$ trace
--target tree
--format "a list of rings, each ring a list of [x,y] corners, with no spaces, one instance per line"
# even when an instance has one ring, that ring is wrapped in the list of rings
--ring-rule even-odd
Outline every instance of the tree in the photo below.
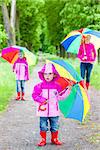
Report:
[[[60,53],[60,56],[64,57],[64,55],[65,55],[63,50],[60,45],[62,37],[63,37],[63,24],[61,22],[61,18],[60,13],[63,8],[65,4],[66,3],[62,0],[45,0],[45,10],[47,25],[48,31],[48,35],[51,45],[55,46],[56,48],[56,52],[57,54]],[[59,50],[60,48],[60,52],[58,52]]]
[[[3,17],[5,29],[8,36],[7,41],[8,46],[13,45],[16,43],[15,36],[15,17],[16,19],[15,15],[16,13],[15,14],[16,8],[15,10],[16,6],[16,0],[12,0],[11,7],[11,17],[9,17],[9,12],[7,6],[8,3],[9,5],[9,1],[7,1],[3,0],[1,4]]]
[[[66,4],[61,0],[45,0],[45,11],[47,23],[48,31],[50,40],[52,45],[59,45],[60,41],[61,43],[61,38],[63,35],[62,36],[63,27],[61,21],[60,23],[61,19],[60,12],[64,6]]]
[[[15,29],[16,15],[16,0],[12,0],[11,3],[11,23],[10,23],[13,35],[12,37],[13,39],[13,44],[16,44],[16,38],[15,33]]]
[[[40,39],[41,31],[41,18],[42,20],[41,10],[43,6],[43,0],[34,0],[26,1],[22,0],[17,3],[17,10],[19,18],[19,22],[20,34],[20,44],[25,46],[30,50],[37,51],[40,47],[41,43]]]

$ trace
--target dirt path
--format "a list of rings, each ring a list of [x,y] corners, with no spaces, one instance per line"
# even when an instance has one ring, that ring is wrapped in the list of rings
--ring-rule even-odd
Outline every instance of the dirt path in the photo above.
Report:
[[[31,97],[32,90],[34,85],[38,82],[39,82],[37,74],[37,71],[41,69],[42,64],[39,60],[39,63],[35,68],[33,71],[33,74],[30,80],[26,84],[27,88],[26,95],[26,101],[16,101],[13,99],[8,108],[6,112],[3,113],[0,117],[0,150],[39,150],[37,149],[44,150],[100,150],[100,131],[99,133],[100,125],[100,91],[97,91],[91,87],[89,91],[89,94],[91,98],[91,102],[92,108],[91,110],[89,122],[83,125],[76,121],[74,121],[70,119],[65,119],[61,114],[60,121],[60,139],[65,143],[61,146],[50,145],[50,134],[48,131],[47,136],[47,146],[38,148],[36,145],[39,140],[39,120],[35,115],[35,108],[34,103]]]

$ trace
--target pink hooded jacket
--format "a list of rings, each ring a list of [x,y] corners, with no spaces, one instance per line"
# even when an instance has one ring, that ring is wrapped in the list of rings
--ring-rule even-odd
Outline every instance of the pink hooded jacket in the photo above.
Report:
[[[77,55],[79,59],[83,62],[89,63],[93,63],[95,61],[96,57],[96,51],[93,44],[91,43],[87,44],[81,44],[80,46],[78,55]],[[87,56],[87,59],[85,60],[83,60],[84,56]]]
[[[37,116],[46,117],[52,117],[59,116],[59,108],[58,101],[61,100],[62,100],[70,94],[70,90],[69,89],[67,90],[66,91],[63,95],[59,95],[60,90],[61,92],[61,88],[60,86],[56,81],[56,80],[59,76],[59,75],[55,68],[53,64],[45,64],[42,69],[42,70],[38,72],[39,76],[42,81],[41,83],[37,84],[34,88],[32,95],[32,99],[33,98],[35,102],[36,100],[37,108]],[[56,74],[56,76],[53,80],[49,82],[45,81],[44,77],[43,76],[44,73],[52,73]],[[44,102],[45,101],[48,100],[47,104],[44,105],[46,109],[47,110],[43,111],[39,110],[39,108],[40,104]]]
[[[16,80],[29,80],[29,75],[28,68],[28,64],[25,57],[23,58],[18,58],[15,62],[13,66],[13,70],[16,74]]]

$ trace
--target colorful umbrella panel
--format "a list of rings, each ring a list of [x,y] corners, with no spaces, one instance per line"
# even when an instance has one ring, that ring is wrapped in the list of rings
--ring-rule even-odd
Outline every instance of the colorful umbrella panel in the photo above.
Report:
[[[91,37],[92,41],[91,42],[93,43],[95,47],[100,48],[100,32],[98,31],[93,30],[86,28],[82,28],[84,29],[76,30],[75,30],[69,33],[64,39],[61,43],[61,44],[65,49],[66,51],[71,53],[78,54],[79,49],[81,42],[82,36],[85,35],[91,35],[92,39]],[[95,39],[97,40],[92,40]],[[99,42],[96,42],[97,41]]]

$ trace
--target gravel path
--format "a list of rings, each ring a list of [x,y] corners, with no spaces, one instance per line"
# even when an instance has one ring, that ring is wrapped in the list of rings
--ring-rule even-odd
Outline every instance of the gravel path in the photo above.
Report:
[[[91,99],[91,106],[90,119],[88,119],[88,122],[82,125],[78,122],[74,120],[69,119],[65,119],[61,113],[60,122],[60,133],[59,138],[63,141],[63,145],[61,146],[57,146],[50,144],[50,134],[48,131],[47,136],[47,145],[44,147],[37,147],[36,145],[39,140],[39,118],[37,118],[35,112],[36,112],[35,105],[31,97],[31,92],[32,94],[33,87],[39,80],[37,75],[37,71],[40,70],[41,66],[42,66],[42,62],[39,61],[39,64],[34,68],[33,73],[31,78],[26,84],[27,89],[26,94],[26,101],[15,101],[14,98],[12,100],[7,110],[7,111],[0,115],[0,150],[52,150],[100,150],[100,98],[100,91],[96,91],[92,86],[89,90],[89,94]]]

